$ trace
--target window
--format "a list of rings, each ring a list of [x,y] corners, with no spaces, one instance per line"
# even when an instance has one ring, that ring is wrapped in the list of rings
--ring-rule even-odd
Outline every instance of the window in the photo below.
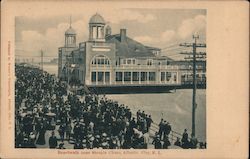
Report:
[[[91,80],[92,82],[96,82],[96,72],[91,72]]]
[[[136,64],[135,59],[131,60],[134,62],[131,64],[135,65]]]
[[[141,72],[141,81],[146,81],[147,79],[147,72]]]
[[[124,72],[124,81],[131,81],[131,72]]]
[[[109,66],[110,65],[110,61],[109,58],[103,55],[98,55],[96,56],[92,59],[91,65],[92,63],[92,65],[105,66]]]
[[[116,72],[116,81],[122,81],[123,76],[122,78],[122,72]]]
[[[92,29],[93,33],[92,31],[93,35],[92,34],[94,40],[95,39],[97,38],[97,27],[92,27]]]
[[[165,72],[161,72],[161,81],[165,81]]]
[[[152,65],[153,64],[153,60],[152,59],[148,59],[147,61],[147,65]]]
[[[109,60],[107,59],[106,58],[104,64],[107,65],[109,65]]]
[[[98,82],[103,82],[104,80],[104,72],[98,72]]]
[[[127,65],[135,65],[136,64],[136,60],[133,58],[128,58],[126,59],[122,59],[121,62],[122,64]]]
[[[97,64],[104,65],[105,64],[104,60],[105,61],[102,57],[101,59],[97,59],[100,60],[100,63]]]
[[[105,72],[105,83],[109,83],[110,81],[110,72]]]
[[[102,32],[101,27],[96,27],[98,28],[97,31],[97,38],[102,38]]]
[[[128,59],[127,61],[127,65],[128,63],[130,66],[131,62],[131,59]]]
[[[139,72],[133,72],[132,75],[132,80],[135,81],[139,81]]]
[[[171,72],[166,72],[166,80],[169,81],[170,81],[171,77]]]
[[[149,81],[155,81],[156,78],[155,77],[156,73],[154,72],[149,72]]]
[[[173,74],[173,81],[176,82],[177,80],[177,73],[175,71]]]

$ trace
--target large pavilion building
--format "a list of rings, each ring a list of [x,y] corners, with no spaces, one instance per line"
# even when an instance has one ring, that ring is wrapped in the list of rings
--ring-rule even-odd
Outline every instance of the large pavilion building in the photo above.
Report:
[[[161,56],[161,49],[144,45],[127,36],[127,29],[120,29],[120,34],[112,34],[112,29],[105,21],[101,15],[95,14],[89,19],[89,39],[76,45],[76,33],[70,24],[69,28],[65,33],[65,46],[59,48],[58,59],[58,74],[59,78],[69,82],[74,81],[91,87],[100,86],[146,86],[181,85],[181,73],[177,64],[171,64],[173,60],[165,56]]]

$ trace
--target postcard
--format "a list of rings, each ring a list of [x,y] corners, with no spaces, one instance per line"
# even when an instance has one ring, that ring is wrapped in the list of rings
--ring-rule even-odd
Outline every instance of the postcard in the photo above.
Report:
[[[1,3],[2,10],[1,27],[1,109],[0,153],[2,158],[248,158],[248,137],[249,58],[249,3],[242,1],[212,2],[188,1],[53,1],[7,0]]]

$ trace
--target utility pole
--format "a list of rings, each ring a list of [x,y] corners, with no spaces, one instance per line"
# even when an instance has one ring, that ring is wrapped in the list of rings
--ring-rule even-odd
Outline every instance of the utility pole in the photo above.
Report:
[[[199,39],[199,35],[193,35],[194,42],[192,43],[183,43],[179,45],[181,46],[188,47],[192,47],[192,52],[181,52],[181,54],[185,54],[190,56],[184,59],[192,59],[193,67],[193,87],[192,104],[192,134],[195,138],[195,112],[197,107],[196,98],[196,80],[196,59],[199,58],[203,58],[203,56],[196,56],[199,55],[206,55],[206,53],[204,52],[199,52],[198,54],[196,49],[199,47],[206,47],[206,44],[197,43],[197,39]]]
[[[70,74],[69,69],[69,55],[66,55],[66,62],[67,76],[67,83],[69,87],[69,72]]]
[[[43,50],[41,50],[41,69],[43,72],[43,57],[44,55]]]

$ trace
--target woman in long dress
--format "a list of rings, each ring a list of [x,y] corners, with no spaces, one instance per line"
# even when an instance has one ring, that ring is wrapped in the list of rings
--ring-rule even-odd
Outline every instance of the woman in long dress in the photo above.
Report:
[[[42,123],[39,131],[39,134],[36,144],[43,145],[45,144],[45,136],[46,130],[43,124]]]

